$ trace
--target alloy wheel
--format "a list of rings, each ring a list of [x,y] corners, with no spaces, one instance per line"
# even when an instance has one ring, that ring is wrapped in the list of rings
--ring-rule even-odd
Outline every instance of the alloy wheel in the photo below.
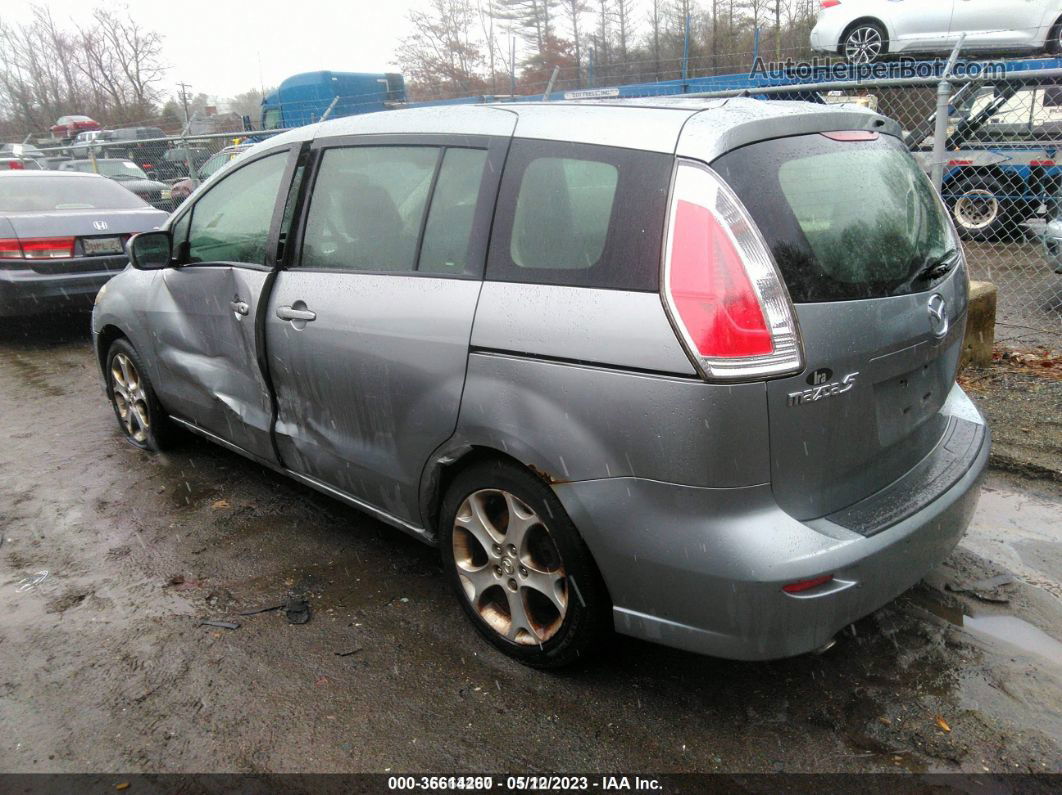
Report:
[[[120,421],[126,434],[135,442],[142,445],[146,443],[150,430],[150,424],[147,397],[140,375],[134,363],[125,353],[119,352],[112,359],[110,372],[113,400]]]
[[[871,63],[881,55],[884,45],[883,37],[880,30],[871,26],[864,26],[853,29],[845,40],[844,48],[846,60],[850,63],[855,64]]]
[[[452,542],[454,560],[465,596],[478,616],[501,637],[519,645],[541,645],[556,635],[562,626],[568,611],[568,580],[561,556],[546,524],[536,512],[510,492],[498,489],[484,489],[472,493],[464,500],[456,514]]]

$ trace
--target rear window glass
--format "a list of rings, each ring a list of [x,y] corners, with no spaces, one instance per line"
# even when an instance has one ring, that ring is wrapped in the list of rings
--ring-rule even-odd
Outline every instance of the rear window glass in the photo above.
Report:
[[[133,193],[107,178],[94,179],[79,177],[42,176],[38,177],[5,177],[0,180],[0,212],[42,212],[60,210],[95,209],[135,209],[149,206]]]
[[[636,290],[655,291],[659,284],[660,247],[672,159],[669,155],[599,146],[517,139],[512,144],[502,181],[486,277],[491,280]]]
[[[711,164],[743,200],[772,251],[793,300],[798,303],[861,299],[906,294],[928,288],[928,283],[915,278],[927,263],[938,260],[957,247],[945,215],[929,180],[899,141],[886,135],[870,141],[838,141],[816,134],[760,142],[731,152]]]

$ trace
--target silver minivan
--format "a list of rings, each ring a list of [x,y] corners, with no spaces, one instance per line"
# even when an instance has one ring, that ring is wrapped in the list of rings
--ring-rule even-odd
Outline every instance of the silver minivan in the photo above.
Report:
[[[260,143],[197,189],[161,232],[141,234],[129,244],[132,266],[109,282],[95,306],[92,329],[107,392],[126,437],[141,448],[157,450],[176,427],[193,431],[438,546],[448,579],[473,624],[498,648],[527,664],[556,668],[593,651],[612,630],[696,652],[745,660],[777,658],[820,649],[841,629],[892,600],[950,553],[970,520],[990,445],[985,421],[955,382],[967,307],[968,276],[954,230],[928,180],[904,148],[895,122],[860,109],[740,99],[448,107],[377,113],[304,127]]]

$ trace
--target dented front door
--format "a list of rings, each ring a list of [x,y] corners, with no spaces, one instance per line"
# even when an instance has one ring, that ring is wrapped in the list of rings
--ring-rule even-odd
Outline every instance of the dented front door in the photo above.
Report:
[[[279,224],[296,154],[285,150],[241,163],[196,199],[193,207],[172,225],[179,266],[161,271],[150,306],[150,327],[156,330],[156,358],[159,368],[159,395],[165,407],[176,416],[263,460],[276,461],[270,437],[272,412],[271,399],[260,360],[258,337],[259,305],[274,266]]]

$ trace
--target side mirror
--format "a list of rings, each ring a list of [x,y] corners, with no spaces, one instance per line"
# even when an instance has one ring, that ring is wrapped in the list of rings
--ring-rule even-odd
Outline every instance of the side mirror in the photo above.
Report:
[[[136,234],[131,237],[127,244],[127,250],[132,266],[139,270],[154,270],[163,269],[171,265],[172,249],[172,239],[169,232],[155,231]]]

